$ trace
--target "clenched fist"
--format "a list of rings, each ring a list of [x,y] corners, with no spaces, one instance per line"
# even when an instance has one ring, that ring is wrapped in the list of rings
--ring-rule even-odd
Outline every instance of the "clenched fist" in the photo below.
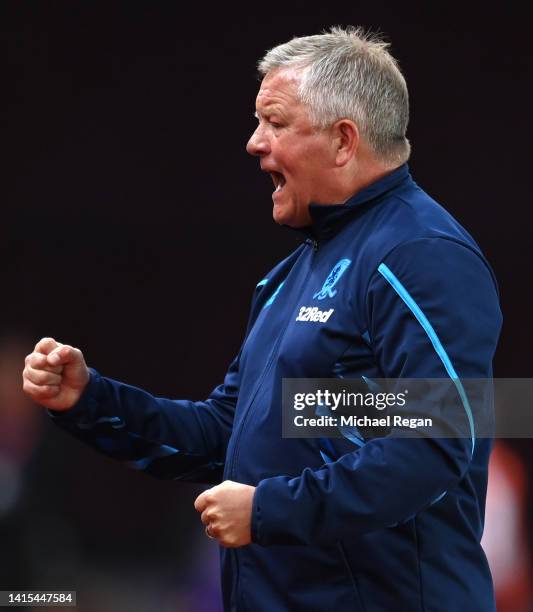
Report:
[[[201,521],[206,527],[206,535],[218,540],[220,544],[226,547],[238,547],[247,545],[251,543],[251,526],[253,499],[255,491],[255,487],[227,480],[218,485],[207,490],[198,496],[194,504],[196,510],[201,513]]]
[[[90,374],[82,354],[80,350],[60,343],[51,338],[44,338],[36,344],[33,352],[26,357],[23,375],[23,389],[34,401],[47,408],[55,410],[67,410],[77,403],[89,381]]]

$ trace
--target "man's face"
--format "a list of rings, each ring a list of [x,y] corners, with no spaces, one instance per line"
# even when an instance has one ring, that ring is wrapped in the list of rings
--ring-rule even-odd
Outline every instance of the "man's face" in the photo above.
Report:
[[[327,203],[328,183],[331,179],[335,158],[332,139],[329,130],[320,130],[312,127],[308,108],[297,99],[298,74],[292,70],[282,69],[270,73],[263,79],[256,101],[256,115],[260,123],[247,144],[248,153],[259,156],[262,170],[269,173],[273,179],[275,190],[272,196],[273,202],[273,218],[277,223],[296,227],[308,226],[311,220],[308,209],[311,202],[320,203]]]

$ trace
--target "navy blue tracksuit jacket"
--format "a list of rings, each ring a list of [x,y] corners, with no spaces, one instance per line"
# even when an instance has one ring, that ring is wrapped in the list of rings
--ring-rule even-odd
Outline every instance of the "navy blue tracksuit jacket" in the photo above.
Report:
[[[490,572],[481,545],[490,439],[475,439],[475,419],[468,439],[380,437],[356,445],[344,438],[329,440],[327,454],[319,439],[282,439],[281,390],[282,378],[323,378],[337,376],[356,378],[491,378],[491,364],[502,322],[496,285],[491,269],[471,236],[440,206],[414,183],[405,164],[339,206],[311,205],[313,224],[308,239],[256,285],[246,337],[224,380],[204,402],[164,399],[92,372],[91,381],[79,404],[67,412],[52,414],[56,423],[106,454],[155,476],[214,483],[227,479],[256,486],[252,519],[252,544],[238,549],[221,549],[223,598],[226,610],[275,611],[446,612],[495,610]]]

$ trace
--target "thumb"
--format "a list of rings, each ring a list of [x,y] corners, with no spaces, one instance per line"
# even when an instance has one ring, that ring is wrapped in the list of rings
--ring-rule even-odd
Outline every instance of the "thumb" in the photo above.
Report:
[[[83,361],[82,352],[68,345],[60,345],[47,355],[47,360],[49,364],[53,366],[74,364],[73,365],[81,364]]]

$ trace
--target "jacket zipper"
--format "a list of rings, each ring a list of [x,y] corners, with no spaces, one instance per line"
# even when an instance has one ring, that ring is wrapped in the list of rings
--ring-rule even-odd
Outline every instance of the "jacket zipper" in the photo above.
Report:
[[[230,466],[227,472],[229,478],[234,477],[234,473],[241,435],[246,427],[247,421],[259,390],[268,373],[269,373],[282,340],[292,319],[288,318],[286,324],[280,332],[270,355],[267,363],[253,393],[245,414],[243,416],[240,427],[237,433],[233,449]],[[232,550],[235,563],[235,578],[234,582],[235,588],[235,601],[239,602],[241,596],[238,590],[240,579],[240,564],[237,550]],[[298,297],[300,297],[301,291],[304,287],[311,273],[313,260],[312,258],[308,271],[301,285]],[[316,240],[308,239],[304,243],[309,244],[313,247],[313,254],[317,252],[318,248],[318,243]]]
[[[237,433],[231,459],[230,466],[227,473],[229,477],[233,477],[240,439],[245,427],[253,405],[255,401],[258,392],[263,382],[270,370],[279,347],[291,320],[288,318],[284,327],[280,332],[270,355],[267,363],[255,388],[245,413],[242,418],[240,427]],[[307,238],[306,244],[312,244],[314,253],[318,248],[318,242]],[[311,265],[301,285],[300,292],[303,288],[311,273]],[[311,264],[313,263],[312,259]]]

